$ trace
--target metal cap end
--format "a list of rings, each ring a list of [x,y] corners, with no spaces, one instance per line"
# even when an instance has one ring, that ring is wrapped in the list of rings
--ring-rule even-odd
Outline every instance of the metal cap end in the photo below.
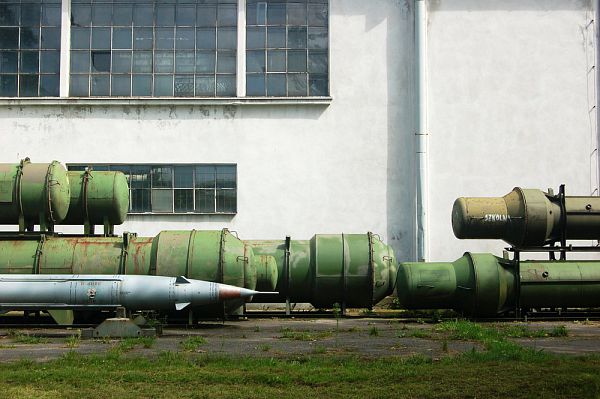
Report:
[[[463,197],[456,199],[453,205],[452,212],[452,227],[455,237],[461,239],[467,238],[466,235],[467,213],[467,199]]]

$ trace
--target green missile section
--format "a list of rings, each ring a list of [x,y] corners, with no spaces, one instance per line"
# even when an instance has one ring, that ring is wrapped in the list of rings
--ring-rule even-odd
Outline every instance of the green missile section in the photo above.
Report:
[[[19,224],[19,231],[32,230],[34,225],[39,225],[42,231],[53,230],[54,225],[62,222],[67,214],[70,202],[70,187],[66,169],[57,160],[50,163],[31,163],[27,157],[18,164],[0,164],[0,224]]]
[[[398,299],[402,308],[409,309],[454,309],[471,316],[488,316],[498,314],[510,309],[514,305],[511,301],[514,297],[514,275],[511,263],[490,254],[477,254],[468,253],[454,262],[429,263],[423,262],[402,263],[399,265],[396,286]]]
[[[452,212],[452,225],[455,236],[460,239],[501,239],[512,245],[519,247],[528,246],[540,246],[568,239],[600,239],[600,197],[583,197],[554,195],[533,189],[514,188],[511,192],[503,197],[467,197],[459,198],[455,201]]]
[[[301,302],[310,303],[317,307],[327,308],[337,303],[342,307],[369,308],[385,297],[392,294],[396,277],[396,260],[392,249],[381,241],[378,236],[369,233],[363,234],[316,235],[310,240],[266,241],[248,241],[256,254],[269,255],[276,261],[279,278],[276,289],[279,295],[261,299],[267,302],[281,302],[288,299],[292,302]]]
[[[591,308],[600,306],[600,262],[592,261],[525,261],[520,263],[520,306],[527,308]]]
[[[600,307],[600,262],[592,261],[524,261],[518,262],[499,258],[490,254],[477,254],[468,253],[454,262],[428,263],[401,263],[398,268],[397,283],[397,294],[401,307],[407,309],[452,309],[474,317],[494,317],[515,309],[566,308],[579,308]]]
[[[68,176],[70,187],[70,204],[67,216],[60,224],[69,225],[83,225],[87,234],[93,233],[93,226],[102,225],[111,232],[114,225],[120,225],[125,221],[129,205],[129,189],[125,175],[121,172],[97,171],[69,171]]]

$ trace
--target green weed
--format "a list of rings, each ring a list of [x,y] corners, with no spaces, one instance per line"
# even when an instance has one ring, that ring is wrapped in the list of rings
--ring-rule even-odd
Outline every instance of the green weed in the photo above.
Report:
[[[194,352],[198,350],[201,346],[206,344],[208,342],[207,341],[204,337],[200,336],[189,336],[189,337],[179,343],[179,347],[184,351],[190,352]]]

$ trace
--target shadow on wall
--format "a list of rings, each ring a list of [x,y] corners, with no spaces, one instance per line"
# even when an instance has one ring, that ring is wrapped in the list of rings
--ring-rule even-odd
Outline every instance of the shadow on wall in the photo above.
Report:
[[[385,2],[387,6],[373,7],[373,3],[359,0],[351,0],[343,2],[332,2],[332,14],[350,15],[354,14],[368,16],[365,20],[365,31],[369,31],[383,23],[387,23],[387,32],[386,51],[387,75],[381,77],[387,80],[387,149],[387,182],[386,207],[381,209],[387,213],[387,240],[394,250],[397,258],[402,261],[415,260],[415,180],[414,134],[415,126],[414,113],[414,31],[413,0],[390,0]],[[334,7],[341,7],[336,11]]]

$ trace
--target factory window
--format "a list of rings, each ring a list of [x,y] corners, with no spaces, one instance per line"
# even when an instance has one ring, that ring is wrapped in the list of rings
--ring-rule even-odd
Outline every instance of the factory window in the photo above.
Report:
[[[329,0],[0,0],[0,97],[154,98],[283,97],[321,97],[329,95]]]
[[[261,1],[257,0],[247,0],[246,19],[246,95],[251,96],[328,96],[328,0]]]
[[[34,0],[11,0],[0,3],[0,97],[47,97],[59,95],[60,67],[61,7],[60,0],[51,0],[42,2]]]
[[[174,214],[189,213],[212,214],[233,214],[237,212],[237,176],[236,165],[195,164],[191,165],[117,165],[95,164],[91,166],[92,170],[101,171],[121,171],[126,175],[130,189],[130,202],[129,213],[170,213]],[[69,165],[68,170],[84,170],[87,165]]]
[[[79,97],[95,96],[176,97],[236,96],[237,0],[185,0],[176,2],[157,0],[126,1],[118,0],[72,0],[71,7],[70,96]]]

